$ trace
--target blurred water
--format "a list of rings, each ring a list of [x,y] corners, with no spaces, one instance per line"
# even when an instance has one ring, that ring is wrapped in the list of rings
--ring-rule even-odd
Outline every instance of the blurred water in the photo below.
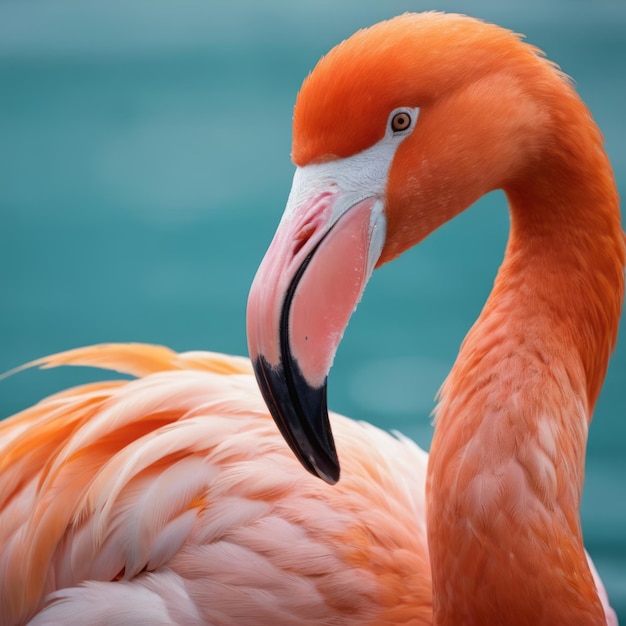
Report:
[[[292,167],[289,160],[291,111],[299,84],[321,54],[360,27],[409,9],[469,10],[465,2],[367,2],[363,0],[279,2],[110,1],[95,3],[49,0],[22,2],[0,2],[0,343],[0,372],[41,355],[99,341],[146,341],[166,344],[180,350],[201,348],[245,354],[244,313],[248,287],[277,222],[289,190]],[[330,405],[338,411],[407,433],[427,447],[431,430],[428,419],[433,396],[452,363],[461,340],[483,305],[502,255],[509,223],[501,194],[493,194],[398,261],[376,273],[343,341],[330,381]],[[623,122],[623,103],[626,99],[626,5],[622,2],[472,2],[471,13],[523,33],[572,75],[604,133],[621,190],[626,187],[626,127]],[[622,339],[612,362],[590,435],[583,517],[586,543],[606,583],[614,605],[626,622],[626,522],[623,383],[626,379],[626,344]],[[0,415],[7,416],[55,389],[101,375],[91,371],[27,372],[0,383]]]

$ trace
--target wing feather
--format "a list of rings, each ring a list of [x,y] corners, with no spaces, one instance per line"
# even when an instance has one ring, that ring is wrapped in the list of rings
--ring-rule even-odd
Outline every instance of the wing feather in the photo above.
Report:
[[[77,623],[72,616],[80,615],[80,623],[97,623],[111,610],[109,623],[192,624],[200,617],[206,624],[319,624],[339,613],[346,623],[366,624],[382,601],[380,584],[407,585],[406,567],[389,574],[385,568],[395,561],[424,562],[424,529],[415,521],[423,512],[423,480],[394,483],[394,469],[411,467],[420,474],[426,462],[415,446],[370,427],[332,415],[344,464],[344,479],[332,489],[305,473],[297,464],[268,415],[246,359],[196,352],[179,355],[165,348],[136,345],[83,348],[33,362],[38,366],[93,365],[141,376],[137,379],[86,384],[55,394],[0,424],[0,607],[0,626],[21,623],[44,609],[32,623]]]

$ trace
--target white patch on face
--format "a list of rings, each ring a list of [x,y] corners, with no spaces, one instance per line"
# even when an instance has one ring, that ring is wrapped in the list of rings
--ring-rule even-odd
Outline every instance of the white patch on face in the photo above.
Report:
[[[403,107],[392,111],[389,116],[384,137],[371,147],[352,156],[323,163],[306,165],[296,169],[291,189],[283,219],[288,219],[292,214],[297,212],[302,203],[306,201],[317,192],[336,191],[342,195],[345,201],[341,200],[335,203],[330,227],[352,206],[368,197],[377,197],[384,202],[389,170],[399,145],[413,130],[417,121],[419,109]],[[400,112],[406,112],[411,118],[411,124],[403,131],[392,131],[391,119]]]
[[[388,118],[384,137],[371,147],[353,156],[322,163],[298,167],[294,175],[291,190],[279,229],[287,222],[297,219],[312,197],[328,195],[333,195],[332,211],[325,225],[325,233],[352,207],[364,200],[372,197],[377,199],[371,214],[371,241],[368,251],[366,279],[370,276],[383,249],[386,233],[385,198],[389,171],[397,150],[404,139],[412,133],[418,118],[419,108],[402,107],[391,111]],[[394,131],[392,127],[392,119],[400,113],[405,113],[410,119],[410,123],[405,130]]]

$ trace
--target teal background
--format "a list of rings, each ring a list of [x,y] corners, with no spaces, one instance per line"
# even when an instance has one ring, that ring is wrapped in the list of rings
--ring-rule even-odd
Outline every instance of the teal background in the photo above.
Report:
[[[55,351],[103,341],[140,341],[166,344],[179,350],[206,349],[242,354],[246,352],[244,317],[247,290],[284,207],[293,170],[289,157],[292,107],[300,82],[324,52],[357,29],[406,10],[442,9],[468,12],[523,33],[572,76],[604,133],[622,194],[626,188],[626,5],[623,1],[439,2],[341,1],[142,1],[17,0],[0,4],[0,372]],[[496,192],[396,262],[376,272],[343,340],[330,380],[330,405],[337,411],[402,431],[428,447],[433,396],[453,361],[461,341],[485,301],[503,253],[509,221],[503,195]],[[625,419],[626,343],[622,333],[591,428],[582,516],[586,542],[622,620],[626,622],[626,580]],[[68,370],[26,372],[0,382],[0,416],[7,416],[62,386],[101,377],[99,372]]]

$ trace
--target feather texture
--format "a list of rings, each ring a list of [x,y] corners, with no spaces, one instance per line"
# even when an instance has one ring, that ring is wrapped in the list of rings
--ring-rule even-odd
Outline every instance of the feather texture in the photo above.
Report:
[[[301,471],[269,418],[245,359],[197,352],[179,355],[164,348],[135,344],[98,346],[67,352],[32,363],[39,366],[94,365],[141,376],[135,380],[88,384],[54,395],[0,425],[0,625],[31,623],[182,624],[326,624],[375,622],[401,595],[406,598],[405,614],[416,616],[415,604],[428,608],[430,601],[413,595],[414,587],[429,595],[429,583],[409,574],[415,562],[427,563],[424,520],[424,484],[426,455],[407,439],[393,437],[373,427],[333,416],[347,470],[340,488],[333,489]],[[416,475],[422,480],[398,481],[397,475]]]

